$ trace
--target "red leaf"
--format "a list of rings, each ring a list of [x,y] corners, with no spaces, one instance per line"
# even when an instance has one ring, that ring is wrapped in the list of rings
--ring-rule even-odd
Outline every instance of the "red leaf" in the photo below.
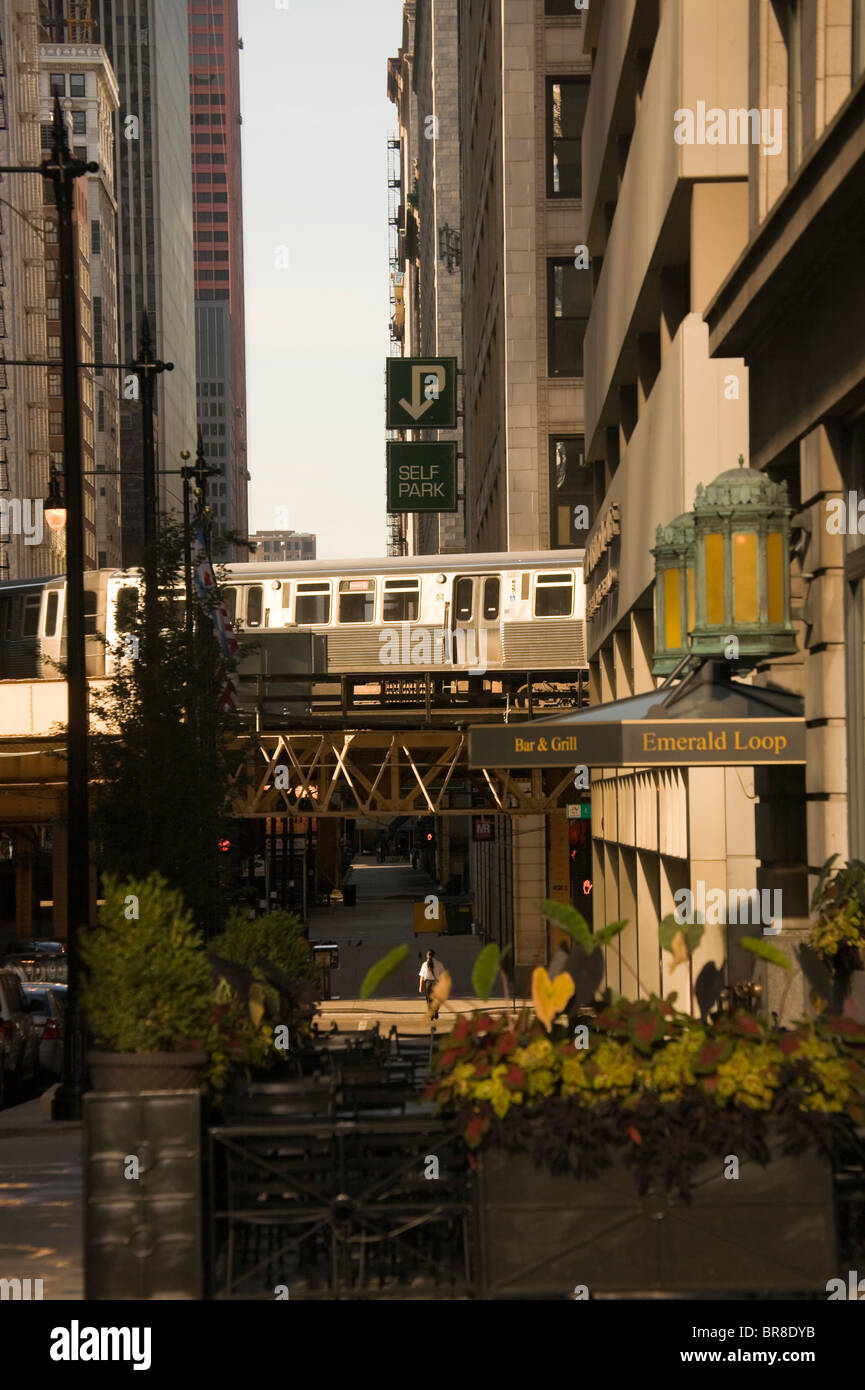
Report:
[[[488,1119],[479,1115],[475,1115],[467,1124],[464,1132],[466,1141],[470,1148],[475,1148],[479,1145],[488,1129],[490,1123]]]
[[[511,1065],[508,1069],[505,1078],[509,1084],[517,1086],[524,1086],[526,1079],[526,1074],[521,1068],[515,1065]]]
[[[625,1133],[630,1137],[633,1142],[639,1146],[642,1146],[642,1138],[640,1132],[635,1125],[630,1125],[626,1127]]]
[[[790,1055],[798,1050],[802,1039],[800,1033],[791,1033],[780,1037],[777,1044],[784,1055]]]
[[[515,1032],[509,1030],[502,1033],[496,1041],[494,1049],[496,1056],[500,1058],[512,1051],[517,1044],[517,1036]]]
[[[482,1035],[493,1031],[497,1026],[496,1021],[489,1014],[481,1014],[477,1021],[476,1028],[476,1032]]]
[[[745,1013],[739,1013],[734,1016],[732,1021],[736,1031],[749,1038],[758,1039],[762,1037],[762,1028],[756,1019]]]
[[[467,1015],[460,1015],[451,1033],[452,1039],[456,1042],[462,1041],[470,1035],[473,1031],[473,1019]]]

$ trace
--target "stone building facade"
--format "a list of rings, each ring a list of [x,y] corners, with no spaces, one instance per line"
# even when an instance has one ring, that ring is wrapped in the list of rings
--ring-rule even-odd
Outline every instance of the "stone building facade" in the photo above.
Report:
[[[791,952],[807,929],[809,891],[827,855],[863,853],[863,551],[858,535],[832,536],[826,529],[826,502],[863,487],[862,415],[865,391],[861,290],[863,106],[862,5],[853,0],[816,6],[785,0],[633,0],[592,2],[584,31],[592,78],[583,145],[585,230],[593,265],[594,294],[586,341],[585,448],[593,472],[597,536],[615,507],[620,532],[586,582],[593,704],[621,699],[653,688],[654,529],[693,507],[695,488],[735,465],[738,457],[786,485],[795,516],[789,571],[798,652],[759,664],[751,681],[797,692],[805,701],[807,767],[771,768],[596,769],[592,783],[595,919],[630,921],[608,956],[608,979],[618,990],[674,988],[687,1006],[701,965],[728,960],[734,945],[727,925],[708,925],[691,969],[662,970],[656,923],[672,909],[676,890],[781,888],[784,907],[778,946]],[[700,110],[730,117],[719,139],[700,138]],[[800,976],[785,1003],[785,1018],[808,1006]],[[695,117],[690,136],[682,113]]]
[[[0,367],[0,504],[5,502],[0,519],[0,580],[37,577],[51,571],[51,549],[47,534],[35,545],[16,521],[16,504],[33,518],[33,508],[47,496],[50,463],[47,373],[43,367]],[[43,181],[40,175],[0,176],[0,325],[0,346],[5,359],[47,358],[45,268],[46,230],[43,217]],[[39,0],[20,0],[0,8],[0,163],[36,165],[40,162],[39,31]]]

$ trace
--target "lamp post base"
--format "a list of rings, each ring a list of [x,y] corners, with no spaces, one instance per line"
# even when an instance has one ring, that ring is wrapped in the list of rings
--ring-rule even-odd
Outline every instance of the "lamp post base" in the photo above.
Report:
[[[86,1089],[83,1083],[79,1081],[73,1082],[63,1081],[58,1086],[52,1099],[51,1116],[52,1121],[81,1121],[83,1117],[83,1098]]]

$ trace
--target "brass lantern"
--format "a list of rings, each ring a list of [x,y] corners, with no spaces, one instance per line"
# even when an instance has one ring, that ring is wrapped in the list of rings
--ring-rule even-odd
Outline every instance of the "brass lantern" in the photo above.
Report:
[[[744,666],[761,657],[789,655],[796,651],[796,640],[791,621],[788,553],[790,524],[793,508],[789,505],[786,482],[775,483],[764,473],[746,468],[740,455],[739,468],[725,471],[706,486],[698,484],[694,509],[695,539],[695,617],[691,631],[691,652],[704,657],[722,657]]]
[[[695,623],[695,526],[693,513],[683,513],[667,525],[657,527],[655,548],[650,552],[655,558],[656,575],[655,598],[655,646],[652,669],[654,675],[668,675],[690,651],[689,634]]]

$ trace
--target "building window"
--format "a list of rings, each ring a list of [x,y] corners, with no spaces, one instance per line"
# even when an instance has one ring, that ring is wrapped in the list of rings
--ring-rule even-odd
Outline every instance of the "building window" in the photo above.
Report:
[[[81,110],[77,110],[72,113],[72,126],[73,134],[85,135],[87,131],[87,118],[86,111]]]
[[[44,122],[40,124],[41,140],[41,150],[50,150],[52,146],[53,132],[53,124],[50,122]]]
[[[71,97],[84,97],[86,93],[85,84],[85,74],[70,74],[69,81],[69,92]]]
[[[50,297],[46,299],[46,314],[49,319],[59,319],[60,315],[60,303],[59,298]]]
[[[49,411],[49,433],[55,435],[61,434],[63,430],[63,417],[62,412]]]
[[[50,76],[50,95],[66,96],[66,79],[64,73],[52,73]]]
[[[104,432],[105,426],[105,399],[103,390],[98,392],[97,415],[97,428],[99,432]]]
[[[591,271],[577,270],[571,260],[553,260],[548,262],[548,376],[583,376],[583,342],[591,305]]]
[[[547,196],[581,198],[581,142],[590,80],[578,77],[565,79],[553,78],[547,82]]]
[[[60,357],[61,349],[61,341],[59,335],[48,335],[47,340],[47,349],[49,358],[54,359]]]
[[[60,395],[62,391],[62,380],[61,373],[50,371],[48,374],[48,394],[51,396],[56,395]]]
[[[550,437],[550,548],[583,548],[590,528],[593,500],[590,471],[584,467],[584,437],[574,436]]]
[[[96,255],[101,254],[101,225],[99,219],[91,219],[91,254]]]
[[[103,327],[102,296],[93,296],[93,342],[94,360],[97,364],[103,361]],[[95,370],[97,375],[102,375],[102,368],[98,366]]]
[[[544,13],[548,16],[569,16],[580,15],[575,0],[545,0],[545,8]]]

